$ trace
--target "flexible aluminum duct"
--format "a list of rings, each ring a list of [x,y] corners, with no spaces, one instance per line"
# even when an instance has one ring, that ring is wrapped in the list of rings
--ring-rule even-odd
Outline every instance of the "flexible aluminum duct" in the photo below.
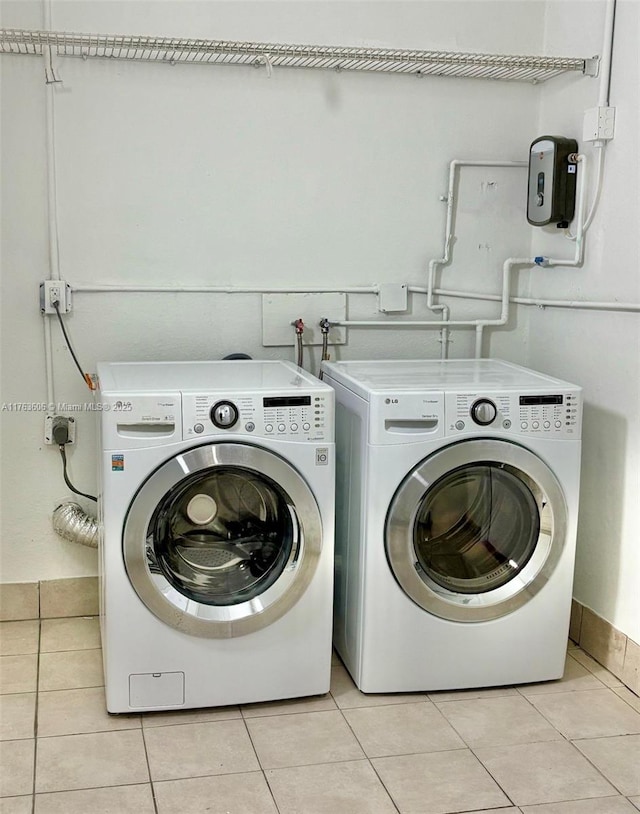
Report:
[[[54,510],[52,520],[54,530],[61,537],[72,542],[94,548],[98,548],[98,524],[96,519],[86,514],[78,503],[68,501],[61,504]]]

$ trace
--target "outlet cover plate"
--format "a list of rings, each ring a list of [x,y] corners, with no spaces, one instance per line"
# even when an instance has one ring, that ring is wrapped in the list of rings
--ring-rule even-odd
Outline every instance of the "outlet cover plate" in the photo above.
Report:
[[[53,423],[54,415],[48,415],[45,417],[44,440],[45,445],[54,445],[55,441],[53,438]],[[69,430],[69,440],[67,445],[75,443],[76,431],[76,424],[73,416],[66,416],[69,422],[68,426]]]
[[[262,294],[262,346],[292,346],[296,344],[296,335],[293,323],[297,318],[302,318],[305,328],[303,335],[303,345],[322,345],[322,335],[319,324],[321,319],[326,317],[330,322],[346,320],[346,294],[336,293],[296,293],[292,294]],[[347,331],[344,326],[331,326],[329,333],[329,345],[345,344]]]

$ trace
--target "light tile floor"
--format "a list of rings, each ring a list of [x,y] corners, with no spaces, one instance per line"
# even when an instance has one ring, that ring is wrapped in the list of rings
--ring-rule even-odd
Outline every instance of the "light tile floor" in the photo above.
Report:
[[[326,814],[445,814],[482,811],[486,814],[632,814],[640,809],[640,699],[570,642],[563,680],[539,685],[456,692],[366,696],[359,692],[338,659],[334,658],[331,694],[322,697],[218,709],[135,715],[108,715],[104,708],[98,622],[94,617],[1,623],[0,628],[0,813],[5,814]]]

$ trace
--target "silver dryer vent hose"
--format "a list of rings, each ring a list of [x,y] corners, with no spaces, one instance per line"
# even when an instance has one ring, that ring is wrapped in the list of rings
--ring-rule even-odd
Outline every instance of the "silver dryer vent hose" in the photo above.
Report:
[[[61,537],[72,542],[94,548],[98,548],[98,523],[96,519],[86,514],[79,504],[68,500],[57,506],[53,513],[52,520],[54,530]]]

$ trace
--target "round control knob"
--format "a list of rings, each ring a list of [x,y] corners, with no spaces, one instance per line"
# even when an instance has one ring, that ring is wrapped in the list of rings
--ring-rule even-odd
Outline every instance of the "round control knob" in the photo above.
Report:
[[[538,429],[539,427],[540,426],[538,421],[533,421],[532,424],[532,428],[534,429]]]
[[[278,430],[279,432],[283,432],[286,430],[286,426],[282,423],[278,425]]]
[[[464,421],[460,420],[457,420],[455,424],[455,428],[458,430],[463,430],[465,426]]]
[[[308,431],[310,428],[310,424],[305,422],[303,425],[303,429],[304,431]]]
[[[550,428],[551,425],[549,421],[544,421],[543,424],[544,428],[546,429]]]
[[[217,427],[223,429],[232,428],[237,421],[239,416],[237,407],[231,401],[219,401],[211,408],[210,415],[212,423]]]
[[[471,406],[470,414],[474,422],[481,426],[486,426],[491,424],[495,419],[497,415],[497,409],[494,403],[488,399],[479,399]]]
[[[268,432],[272,432],[273,430],[273,425],[271,424],[266,424],[265,427],[265,431]]]
[[[554,423],[554,425],[556,428],[560,428],[562,427],[562,423],[560,420],[556,420]]]
[[[201,423],[196,423],[193,428],[195,433],[199,434],[203,432],[204,432],[204,425]]]
[[[292,432],[296,432],[298,430],[298,426],[296,423],[292,423],[294,424],[291,424],[290,429]]]
[[[521,429],[526,430],[528,427],[528,423],[524,421],[520,423]]]

